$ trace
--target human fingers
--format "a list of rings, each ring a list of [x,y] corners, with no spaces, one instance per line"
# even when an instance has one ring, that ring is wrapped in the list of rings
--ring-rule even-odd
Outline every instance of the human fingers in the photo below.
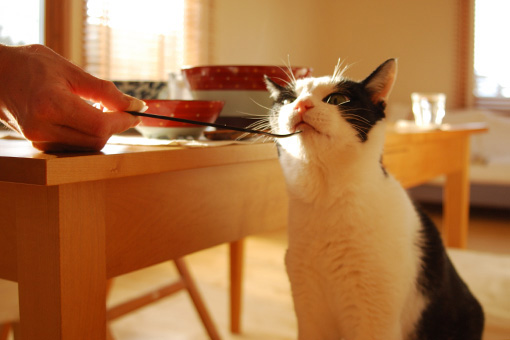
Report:
[[[32,142],[32,146],[40,151],[49,152],[94,152],[99,151],[105,146],[95,147],[79,146],[59,143],[51,142]]]
[[[48,127],[52,125],[57,126],[63,126],[90,136],[104,138],[108,138],[113,134],[124,131],[138,124],[140,119],[124,112],[105,112],[95,108],[79,97],[71,93],[64,88],[53,88],[51,89],[43,89],[34,95],[33,99],[28,104],[32,113],[30,119],[20,124],[23,128],[23,133],[27,139],[35,141],[50,141],[51,136]]]
[[[145,111],[147,108],[146,104],[141,100],[125,94],[120,91],[113,83],[93,76],[80,69],[78,69],[69,80],[73,92],[81,97],[92,101],[98,103],[112,111]]]
[[[114,88],[112,83],[99,80],[93,77],[47,48],[43,46],[32,45],[13,50],[10,59],[6,62],[14,68],[23,66],[26,70],[24,79],[17,76],[10,77],[6,76],[7,82],[0,83],[8,83],[8,95],[0,99],[0,105],[10,114],[3,119],[9,121],[12,128],[20,132],[28,139],[36,143],[57,143],[79,145],[76,141],[70,140],[69,131],[77,131],[82,133],[79,139],[99,139],[100,141],[86,141],[84,146],[97,149],[97,145],[103,145],[112,134],[123,131],[137,124],[139,119],[125,113],[105,113],[92,107],[80,98],[80,92],[82,97],[95,99],[110,107],[120,110],[130,109],[139,110],[142,105],[140,101],[124,95]],[[87,93],[87,85],[84,91],[80,85],[80,79],[92,79],[92,82],[84,81],[90,87],[100,88],[98,98],[93,94]],[[66,133],[55,134],[52,128],[57,126],[67,127],[69,129]],[[101,87],[101,83],[107,89],[102,92]]]
[[[124,111],[128,110],[139,111],[143,111],[146,106],[144,102],[140,100],[122,93],[116,87],[112,82],[98,78],[88,73],[81,68],[67,60],[47,47],[40,45],[30,45],[24,47],[32,58],[31,59],[34,68],[39,69],[39,71],[35,70],[34,74],[40,74],[40,71],[47,71],[46,76],[52,79],[53,83],[64,85],[73,93],[85,99],[99,103],[111,110],[118,111]],[[40,79],[38,76],[33,79]]]

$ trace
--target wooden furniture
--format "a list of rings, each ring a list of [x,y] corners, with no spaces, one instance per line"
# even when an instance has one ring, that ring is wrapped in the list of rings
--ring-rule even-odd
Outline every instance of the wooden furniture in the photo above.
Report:
[[[0,215],[2,219],[0,230],[0,277],[19,282],[21,339],[104,339],[106,332],[106,281],[110,278],[219,244],[232,242],[237,254],[243,249],[237,242],[250,234],[284,228],[286,219],[286,193],[274,146],[270,144],[237,145],[213,148],[137,147],[107,145],[101,153],[52,155],[37,152],[26,141],[0,140]],[[233,268],[233,277],[239,277],[240,268]]]
[[[20,335],[22,340],[43,339],[106,339],[106,282],[110,278],[219,244],[231,243],[233,284],[231,291],[233,298],[233,330],[240,331],[239,323],[242,262],[242,239],[248,235],[285,228],[287,208],[285,187],[274,144],[248,144],[206,148],[152,147],[108,145],[100,153],[82,154],[46,154],[35,151],[26,141],[0,140],[0,277],[18,282],[21,320]],[[484,130],[479,127],[415,134],[389,133],[383,164],[406,186],[415,185],[442,173],[447,175],[445,214],[446,244],[453,246],[464,247],[468,214],[467,200],[468,190],[467,171],[469,152],[469,134]]]
[[[398,133],[390,128],[387,134],[383,163],[387,168],[400,182],[406,188],[422,184],[440,175],[446,175],[444,192],[443,209],[443,222],[442,235],[445,245],[449,247],[466,248],[469,216],[469,170],[470,148],[470,134],[488,131],[485,124],[472,123],[454,126],[445,126],[440,130],[417,132]]]
[[[121,303],[112,307],[107,310],[107,321],[111,321],[123,316],[136,310],[182,290],[186,290],[189,295],[209,337],[212,340],[220,340],[219,334],[212,320],[193,279],[188,269],[184,259],[177,259],[173,261],[179,274],[179,279],[171,283],[159,288]],[[107,340],[113,340],[115,339],[107,327]],[[111,288],[113,278],[107,283],[107,296]]]
[[[149,304],[153,303],[180,291],[186,290],[190,297],[207,333],[211,340],[219,340],[220,336],[212,320],[193,279],[188,269],[184,259],[177,259],[173,261],[176,267],[179,277],[177,280],[156,289],[123,302],[107,309],[107,321],[109,322],[114,320]],[[14,338],[17,339],[16,333],[19,328],[19,311],[17,298],[18,292],[18,288],[16,283],[0,279],[0,340],[7,340],[10,333],[14,333]],[[110,279],[107,283],[106,294],[108,295],[111,290],[114,279]],[[107,327],[107,340],[115,340],[108,326]]]
[[[10,333],[15,334],[18,329],[19,314],[17,298],[18,292],[18,288],[16,283],[9,281],[4,280],[0,280],[0,340],[7,340]]]

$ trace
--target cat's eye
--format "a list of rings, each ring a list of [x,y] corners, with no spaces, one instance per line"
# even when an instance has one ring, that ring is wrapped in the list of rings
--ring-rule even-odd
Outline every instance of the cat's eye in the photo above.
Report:
[[[334,93],[330,94],[323,99],[323,102],[333,105],[342,105],[347,103],[350,101],[348,97],[340,93]]]
[[[296,98],[289,98],[291,97],[283,99],[282,103],[283,105],[287,105],[293,102]]]

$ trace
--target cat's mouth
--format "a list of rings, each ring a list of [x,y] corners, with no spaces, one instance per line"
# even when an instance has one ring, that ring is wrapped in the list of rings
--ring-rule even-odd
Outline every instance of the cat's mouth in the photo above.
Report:
[[[293,126],[292,132],[300,131],[304,132],[308,130],[311,130],[317,133],[320,133],[316,128],[307,122],[303,120],[302,120],[298,122]]]

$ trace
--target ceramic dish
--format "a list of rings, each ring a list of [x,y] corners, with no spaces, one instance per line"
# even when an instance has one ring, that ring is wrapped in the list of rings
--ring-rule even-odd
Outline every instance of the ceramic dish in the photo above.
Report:
[[[230,117],[254,118],[266,113],[272,102],[266,89],[264,79],[265,74],[282,85],[291,80],[289,77],[289,72],[288,67],[247,65],[242,66],[238,65],[232,65],[228,66],[200,66],[181,69],[194,99],[199,100],[221,100],[225,102],[225,106],[219,118]],[[303,67],[295,67],[290,69],[296,79],[307,77],[311,75],[312,69]]]
[[[145,100],[148,106],[146,113],[200,121],[211,123],[215,122],[219,115],[224,105],[222,101],[179,100]],[[141,117],[141,122],[136,128],[144,137],[160,139],[199,138],[205,129],[205,126],[191,124],[145,117]]]

